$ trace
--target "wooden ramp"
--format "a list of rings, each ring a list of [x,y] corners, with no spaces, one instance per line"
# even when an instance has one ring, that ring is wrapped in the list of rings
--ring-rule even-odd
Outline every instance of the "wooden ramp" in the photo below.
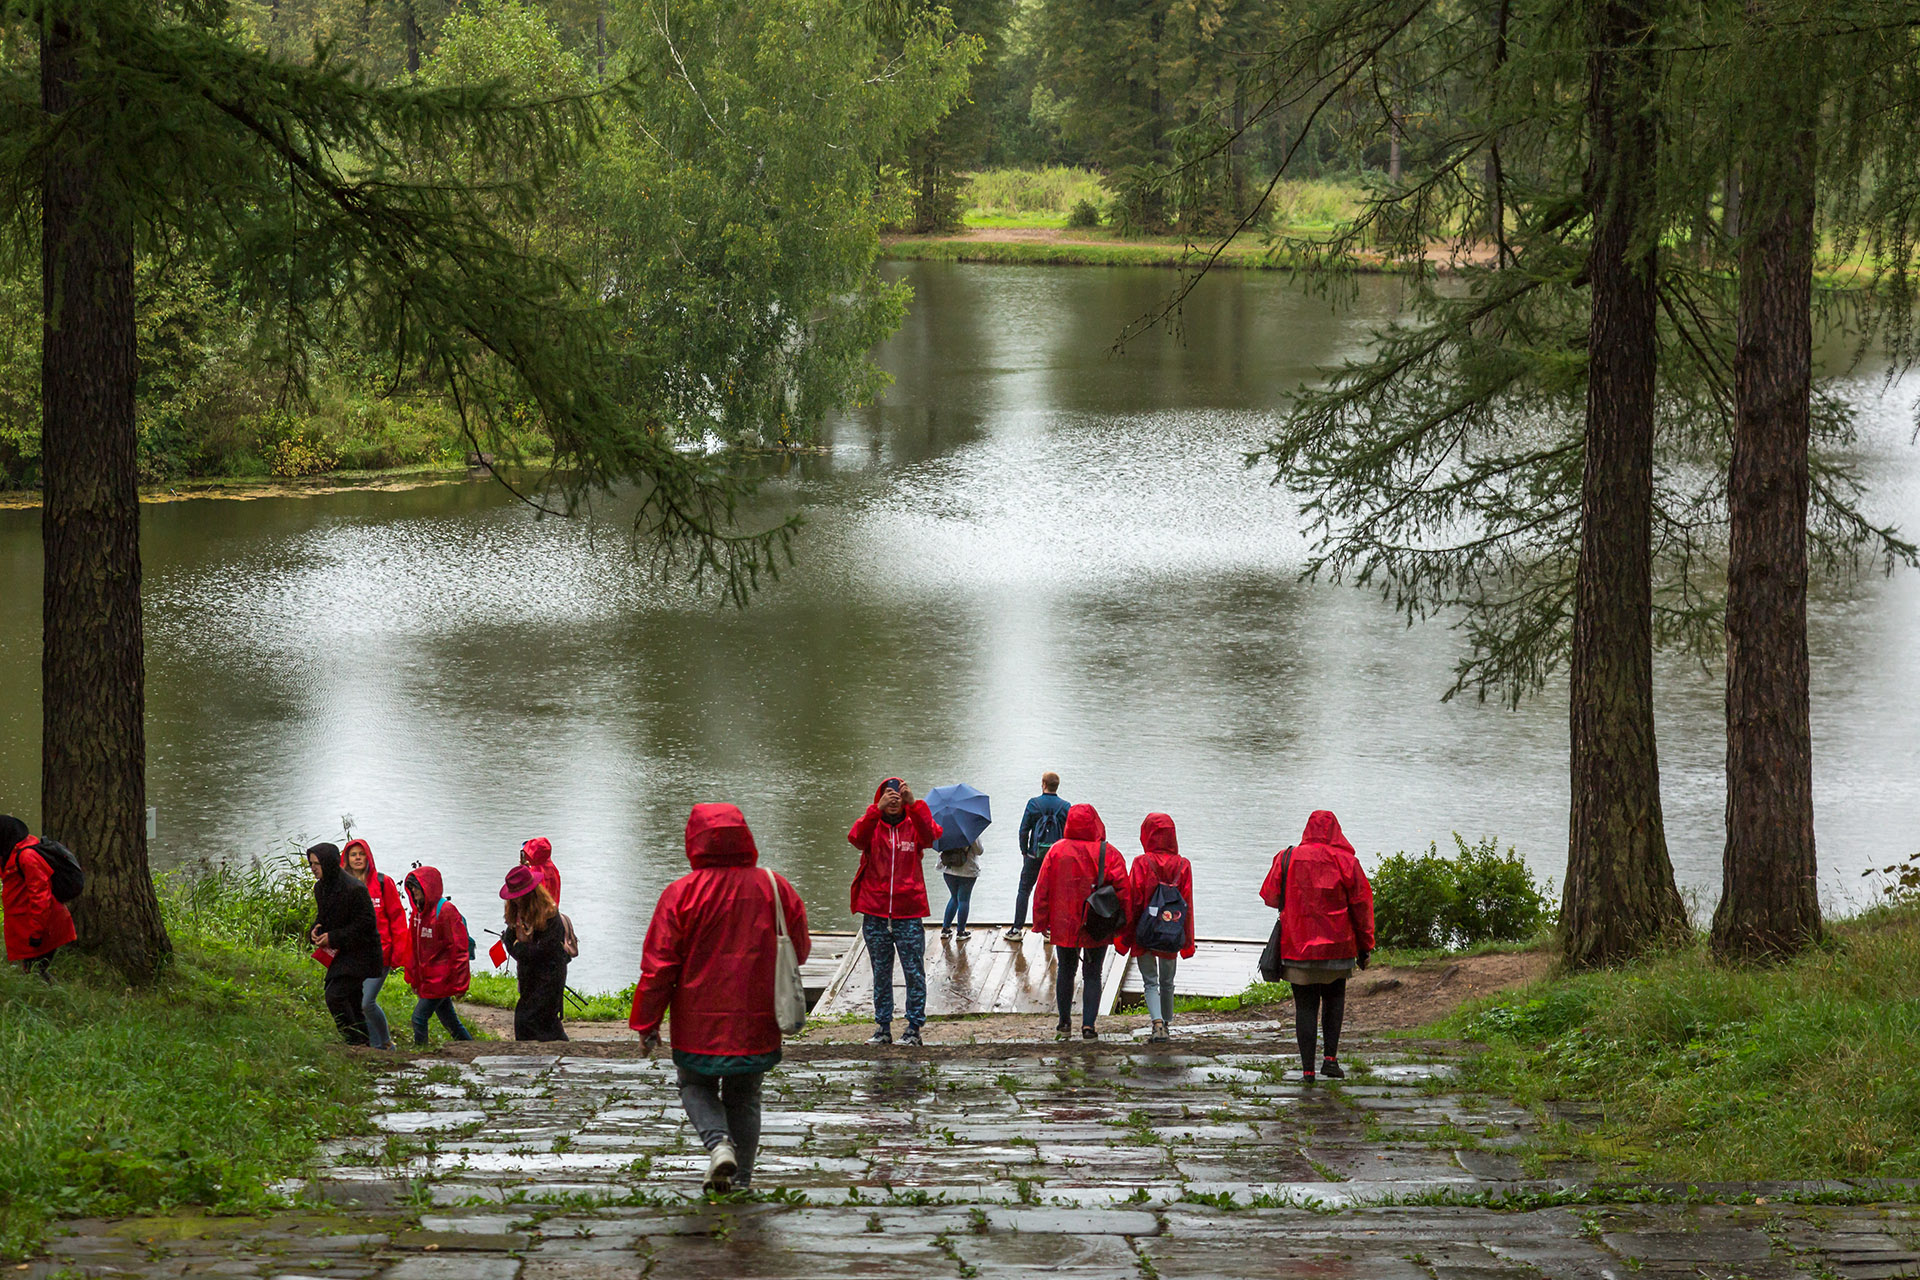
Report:
[[[1005,939],[1006,924],[974,924],[969,940],[941,940],[938,924],[926,924],[927,1013],[931,1016],[982,1013],[1052,1013],[1055,1009],[1055,970],[1053,948],[1033,932],[1014,943]],[[1177,993],[1207,996],[1237,995],[1257,979],[1257,961],[1265,941],[1200,939],[1194,957],[1182,960],[1176,979]],[[872,967],[862,938],[856,933],[812,1012],[817,1018],[872,1011]],[[1102,979],[1101,1014],[1110,1013],[1121,995],[1139,996],[1142,990],[1136,966],[1109,949]],[[896,1018],[905,1016],[905,982],[896,963],[894,977]]]
[[[801,966],[802,984],[810,1008],[816,1005],[831,982],[847,952],[852,946],[856,935],[851,933],[814,933],[810,935],[811,948],[808,960]]]

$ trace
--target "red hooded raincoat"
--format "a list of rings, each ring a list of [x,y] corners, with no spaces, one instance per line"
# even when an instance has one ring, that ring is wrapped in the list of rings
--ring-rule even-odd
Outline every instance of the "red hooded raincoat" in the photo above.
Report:
[[[557,907],[561,899],[561,876],[552,859],[551,841],[544,837],[536,837],[524,842],[521,851],[524,862],[540,876],[542,883]]]
[[[1193,957],[1195,950],[1194,908],[1191,863],[1179,854],[1174,823],[1169,814],[1151,813],[1143,821],[1140,835],[1143,853],[1133,861],[1129,876],[1132,924],[1137,924],[1137,917],[1144,912],[1156,889],[1163,884],[1173,885],[1187,904],[1185,944],[1178,953],[1181,958]],[[1134,951],[1132,927],[1124,935],[1123,951]],[[1172,953],[1151,953],[1164,956]]]
[[[411,960],[411,932],[404,897],[392,878],[379,872],[367,841],[355,838],[342,847],[340,866],[352,876],[347,855],[357,847],[366,853],[368,864],[367,888],[373,903],[384,963],[388,969],[407,969]]]
[[[50,886],[51,872],[35,846],[36,837],[29,835],[4,852],[5,863],[0,865],[0,907],[4,912],[5,957],[10,964],[35,959],[75,941],[76,933],[68,908],[54,897]]]
[[[783,1041],[773,1007],[777,928],[773,896],[776,882],[797,959],[804,964],[811,949],[804,904],[788,882],[757,867],[757,850],[742,812],[734,805],[709,803],[694,806],[685,831],[686,854],[694,869],[664,889],[645,936],[642,973],[635,991],[629,1025],[644,1037],[659,1032],[663,1012],[670,1010],[671,1047],[680,1052],[707,1055],[748,1056],[778,1051]]]
[[[1287,873],[1287,895],[1283,910],[1279,897],[1283,853],[1276,855],[1261,890],[1261,897],[1270,908],[1282,909],[1282,959],[1289,962],[1312,963],[1355,958],[1375,947],[1372,889],[1352,847],[1343,834],[1334,813],[1316,810],[1310,817],[1299,844],[1294,847]]]
[[[891,824],[882,819],[879,802],[885,783],[875,790],[874,801],[849,832],[848,841],[863,852],[850,892],[852,913],[890,919],[919,919],[929,914],[923,864],[924,852],[934,846],[943,832],[924,800],[916,799],[899,823]]]
[[[1033,899],[1034,927],[1044,933],[1055,947],[1083,947],[1096,944],[1081,933],[1085,903],[1096,883],[1095,851],[1103,846],[1105,878],[1116,887],[1130,924],[1133,908],[1126,864],[1118,848],[1105,843],[1105,829],[1093,805],[1076,803],[1069,809],[1063,837],[1048,849],[1037,879]],[[1122,941],[1128,934],[1125,929],[1114,942]]]
[[[441,872],[431,866],[416,867],[407,877],[408,896],[414,907],[409,936],[411,961],[407,968],[407,981],[418,997],[430,999],[457,996],[469,991],[471,979],[469,930],[459,909],[444,897]]]

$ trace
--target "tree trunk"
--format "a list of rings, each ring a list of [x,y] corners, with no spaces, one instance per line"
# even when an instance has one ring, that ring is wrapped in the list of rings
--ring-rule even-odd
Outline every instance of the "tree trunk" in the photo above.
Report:
[[[595,34],[596,68],[598,78],[604,82],[606,75],[606,0],[599,0],[596,12]]]
[[[1391,111],[1389,115],[1389,124],[1390,142],[1387,174],[1390,184],[1398,185],[1402,175],[1401,137],[1400,119],[1397,111]]]
[[[1652,699],[1651,534],[1656,358],[1656,247],[1641,225],[1655,174],[1656,144],[1647,0],[1603,0],[1596,8],[1590,59],[1588,189],[1596,223],[1588,270],[1592,295],[1580,558],[1577,572],[1570,679],[1571,765],[1570,847],[1561,926],[1564,958],[1579,967],[1613,963],[1685,930],[1686,920],[1664,839]]]
[[[170,951],[147,861],[145,837],[143,646],[135,410],[136,348],[132,232],[101,179],[95,143],[83,125],[58,134],[45,156],[42,185],[44,342],[42,364],[44,605],[42,830],[74,848],[87,871],[86,891],[73,908],[81,946],[104,955],[131,981],[149,980]],[[78,102],[79,42],[63,24],[54,24],[42,39],[42,108],[59,116]]]
[[[405,41],[406,72],[411,77],[417,77],[420,67],[420,55],[421,33],[413,0],[408,0],[404,7],[403,18]]]
[[[1752,167],[1747,234],[1738,242],[1739,292],[1735,358],[1735,419],[1729,482],[1731,526],[1726,613],[1727,832],[1723,863],[1723,895],[1713,920],[1712,949],[1719,958],[1737,960],[1793,955],[1818,939],[1822,928],[1816,881],[1807,623],[1810,391],[1812,371],[1811,305],[1814,233],[1817,84],[1802,67],[1801,74],[1774,80],[1777,125],[1759,132],[1773,143]]]

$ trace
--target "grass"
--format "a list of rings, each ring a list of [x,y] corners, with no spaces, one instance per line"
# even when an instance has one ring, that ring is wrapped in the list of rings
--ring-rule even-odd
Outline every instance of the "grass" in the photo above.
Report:
[[[568,996],[562,1016],[564,1021],[613,1021],[624,1023],[630,1018],[634,989],[632,985],[618,992],[608,993],[580,993],[581,999]],[[508,974],[476,971],[473,975],[471,988],[464,999],[470,1003],[501,1009],[513,1009],[517,1003],[517,980]]]
[[[1576,1152],[1614,1173],[1667,1182],[1920,1176],[1920,903],[1910,899],[1831,924],[1828,944],[1788,964],[1766,968],[1719,967],[1698,944],[1615,971],[1556,977],[1466,1008],[1436,1029],[1487,1045],[1469,1066],[1465,1084],[1535,1106],[1554,1099],[1597,1102],[1605,1117],[1593,1132],[1569,1135]]]
[[[1069,211],[1082,199],[1101,204],[1107,196],[1096,171],[1069,166],[1046,166],[1042,167],[989,169],[970,174],[962,200],[968,225],[1035,226],[1064,226]]]
[[[138,1213],[189,1204],[236,1212],[270,1207],[272,1183],[313,1169],[321,1139],[366,1130],[370,1075],[335,1048],[335,1033],[320,998],[316,967],[289,944],[262,944],[258,931],[292,900],[289,893],[268,893],[252,902],[239,900],[237,876],[225,892],[167,893],[167,919],[176,947],[173,964],[151,989],[132,991],[89,957],[62,954],[51,987],[9,966],[0,972],[0,1172],[0,1257],[21,1258],[36,1250],[48,1223],[58,1216]]]

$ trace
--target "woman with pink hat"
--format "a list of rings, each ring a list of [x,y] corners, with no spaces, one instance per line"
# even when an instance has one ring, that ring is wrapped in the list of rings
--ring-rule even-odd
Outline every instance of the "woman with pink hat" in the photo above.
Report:
[[[507,928],[501,938],[507,952],[517,963],[518,998],[515,1010],[515,1039],[521,1041],[567,1041],[561,1018],[569,958],[565,923],[538,872],[525,865],[511,869],[498,895],[505,902],[504,917]]]

